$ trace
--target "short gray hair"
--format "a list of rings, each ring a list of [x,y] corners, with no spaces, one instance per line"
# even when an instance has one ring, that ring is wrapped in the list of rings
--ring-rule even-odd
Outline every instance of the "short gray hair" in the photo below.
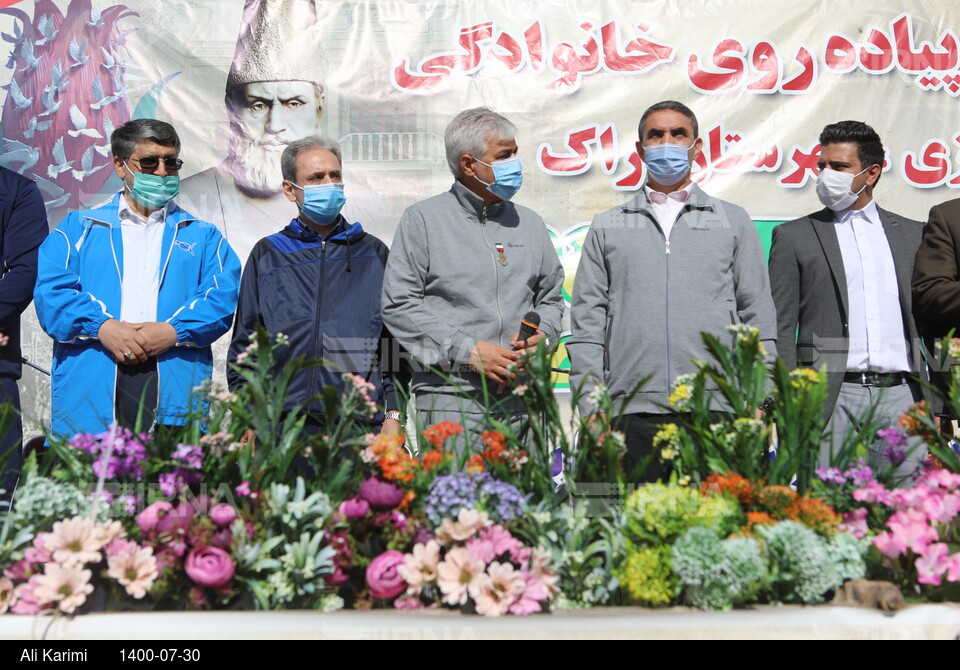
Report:
[[[643,141],[645,121],[655,112],[667,110],[677,112],[687,117],[691,124],[692,130],[695,138],[699,138],[699,126],[697,118],[693,111],[687,106],[682,103],[671,100],[656,103],[645,110],[640,120],[638,128],[639,141]]]
[[[338,161],[342,165],[341,151],[338,143],[331,138],[313,135],[305,137],[291,142],[282,153],[281,160],[282,179],[296,183],[297,156],[301,153],[308,150],[319,148],[326,150],[334,154]]]
[[[461,178],[460,157],[466,153],[480,159],[486,152],[488,140],[492,138],[507,141],[515,139],[516,127],[506,118],[486,107],[479,107],[462,111],[452,120],[445,130],[444,141],[446,156],[449,167],[456,178]]]
[[[180,140],[176,131],[172,125],[166,122],[154,119],[141,118],[129,121],[116,128],[110,137],[112,155],[125,161],[135,152],[137,143],[143,140],[150,140],[161,146],[172,146],[179,155],[181,145]]]

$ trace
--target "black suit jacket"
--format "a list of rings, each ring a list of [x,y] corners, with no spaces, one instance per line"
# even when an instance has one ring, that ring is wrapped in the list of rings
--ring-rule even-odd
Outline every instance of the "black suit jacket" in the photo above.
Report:
[[[782,224],[774,229],[769,266],[771,285],[778,321],[778,352],[788,367],[811,367],[818,369],[825,364],[828,372],[828,394],[825,412],[828,420],[839,394],[849,349],[847,286],[841,251],[831,210],[824,209],[811,215]],[[916,253],[921,241],[923,224],[878,208],[879,216],[891,250],[897,276],[904,334],[907,339],[915,368],[926,378],[924,360],[912,312],[911,283]]]

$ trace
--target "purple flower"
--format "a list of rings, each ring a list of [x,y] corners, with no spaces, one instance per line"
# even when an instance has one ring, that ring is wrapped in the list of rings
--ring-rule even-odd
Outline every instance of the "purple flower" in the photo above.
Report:
[[[531,495],[524,496],[514,485],[497,480],[487,472],[461,473],[435,478],[425,500],[425,512],[434,524],[439,524],[443,518],[455,518],[462,507],[486,510],[494,520],[507,521],[521,514],[523,504]]]
[[[854,485],[859,488],[864,487],[874,481],[874,476],[872,470],[861,457],[853,467],[849,468],[844,474],[848,479],[851,479]]]
[[[184,467],[194,469],[201,469],[203,460],[203,450],[197,445],[191,445],[179,444],[172,455],[172,459]]]
[[[171,473],[164,473],[158,476],[159,486],[164,495],[171,497],[177,494],[184,485],[195,484],[201,482],[201,477],[200,473],[182,469],[178,467]]]
[[[370,477],[361,484],[358,493],[358,497],[368,502],[373,508],[384,510],[391,509],[397,506],[404,499],[404,491],[398,487],[388,482],[381,480],[376,477]]]
[[[892,426],[889,428],[877,431],[877,437],[885,442],[892,447],[903,447],[907,445],[907,436],[897,426]]]
[[[903,462],[906,457],[905,450],[896,447],[890,444],[883,445],[882,452],[884,455],[893,465],[897,465]]]
[[[97,435],[77,434],[69,442],[71,447],[95,457],[93,463],[93,470],[96,476],[102,476],[108,479],[131,478],[137,481],[143,480],[143,469],[141,463],[147,459],[147,449],[145,445],[151,438],[147,435],[142,435],[138,438],[125,428],[117,427],[114,432],[112,444],[110,440],[110,430]]]
[[[840,486],[846,483],[846,478],[842,472],[837,468],[831,467],[829,468],[820,466],[816,469],[816,473],[819,478],[826,483],[834,484]]]

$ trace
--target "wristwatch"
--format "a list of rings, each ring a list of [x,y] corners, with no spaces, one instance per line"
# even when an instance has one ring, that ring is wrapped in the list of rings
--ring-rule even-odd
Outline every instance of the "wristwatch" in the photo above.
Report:
[[[397,410],[387,410],[384,414],[384,420],[389,420],[391,419],[399,422],[401,418],[401,413]]]

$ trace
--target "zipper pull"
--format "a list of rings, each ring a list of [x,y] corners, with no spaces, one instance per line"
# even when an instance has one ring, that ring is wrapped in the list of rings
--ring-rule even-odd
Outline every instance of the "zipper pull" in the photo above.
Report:
[[[666,254],[669,255],[670,253],[670,241],[668,240],[666,240],[665,245]]]
[[[321,250],[322,254],[326,252],[325,251],[326,240],[322,240],[321,243]]]

